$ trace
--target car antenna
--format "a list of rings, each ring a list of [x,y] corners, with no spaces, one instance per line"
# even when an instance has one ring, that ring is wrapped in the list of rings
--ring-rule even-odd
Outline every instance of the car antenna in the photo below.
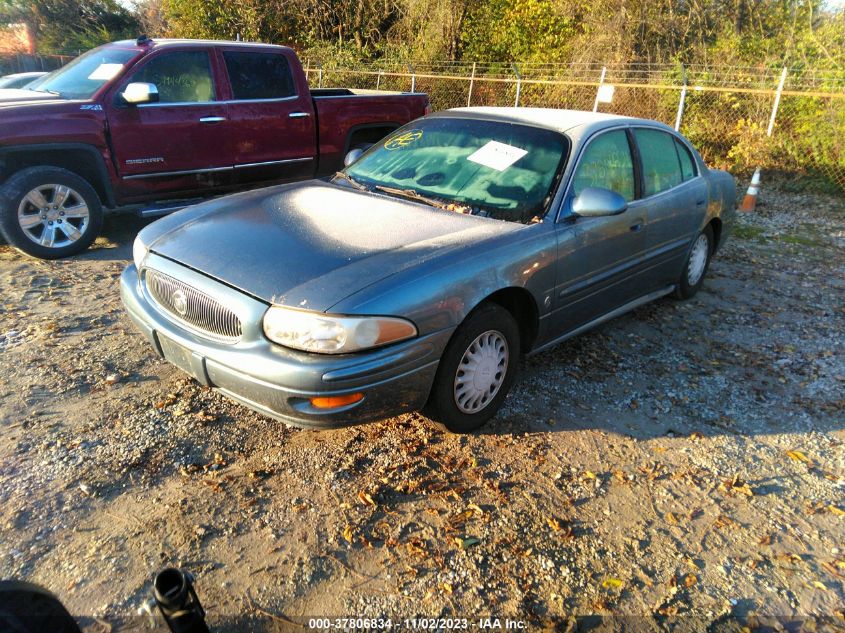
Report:
[[[145,34],[141,34],[136,40],[136,45],[141,45],[146,44],[152,42],[152,40]]]

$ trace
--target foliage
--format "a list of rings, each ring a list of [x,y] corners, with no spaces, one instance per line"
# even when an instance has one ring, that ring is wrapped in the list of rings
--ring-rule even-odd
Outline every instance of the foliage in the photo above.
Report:
[[[40,53],[66,53],[71,54],[88,49],[108,41],[137,36],[138,22],[134,15],[114,0],[0,0],[0,25],[23,24],[36,44]]]

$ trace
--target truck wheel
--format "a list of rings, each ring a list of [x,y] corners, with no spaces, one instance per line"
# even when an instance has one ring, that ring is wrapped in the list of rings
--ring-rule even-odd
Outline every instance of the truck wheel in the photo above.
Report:
[[[496,414],[512,385],[515,377],[520,351],[520,343],[518,325],[509,312],[497,304],[489,303],[481,306],[469,315],[453,336],[440,361],[429,400],[422,413],[454,433],[467,433],[480,427]]]
[[[20,171],[11,176],[0,188],[0,231],[7,242],[22,252],[43,259],[56,259],[76,254],[88,248],[96,238],[101,228],[103,215],[101,203],[94,189],[81,177],[67,170],[56,167],[32,167]]]

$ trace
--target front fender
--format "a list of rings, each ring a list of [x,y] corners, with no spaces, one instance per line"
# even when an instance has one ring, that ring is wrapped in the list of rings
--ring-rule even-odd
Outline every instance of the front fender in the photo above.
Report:
[[[414,322],[421,334],[457,327],[473,309],[494,293],[507,288],[523,288],[533,297],[541,318],[545,310],[545,298],[553,292],[557,244],[553,223],[541,223],[485,242],[452,252],[391,276],[342,300],[330,308],[329,312],[344,314],[372,314],[401,316]]]

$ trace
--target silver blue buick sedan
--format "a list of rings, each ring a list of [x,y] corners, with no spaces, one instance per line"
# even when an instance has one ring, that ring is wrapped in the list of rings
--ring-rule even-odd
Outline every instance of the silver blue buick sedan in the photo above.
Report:
[[[374,146],[349,152],[345,168],[328,182],[308,181],[237,194],[194,206],[155,222],[140,232],[134,245],[134,263],[122,274],[122,296],[127,312],[160,355],[198,380],[251,408],[294,425],[323,428],[359,423],[418,409],[455,433],[474,430],[494,416],[512,387],[520,356],[536,353],[647,302],[669,294],[687,300],[701,288],[711,258],[728,235],[735,216],[735,183],[728,173],[709,169],[689,142],[671,128],[653,121],[577,111],[522,108],[465,108],[438,112],[401,128]]]

